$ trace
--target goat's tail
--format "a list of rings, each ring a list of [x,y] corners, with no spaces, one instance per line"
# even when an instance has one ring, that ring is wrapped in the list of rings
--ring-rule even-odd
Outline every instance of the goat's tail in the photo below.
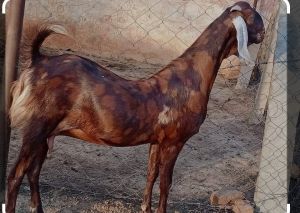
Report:
[[[69,36],[66,30],[63,26],[57,24],[53,24],[51,25],[42,25],[30,26],[29,24],[28,29],[23,30],[25,31],[23,38],[21,49],[21,61],[23,65],[24,63],[26,68],[27,67],[31,66],[34,61],[43,54],[40,53],[40,48],[43,43],[47,37],[53,34],[58,34],[65,35]]]
[[[47,37],[52,34],[60,34],[67,35],[66,29],[59,25],[50,25],[48,26],[28,26],[30,27],[23,32],[25,32],[21,46],[21,55],[20,53],[21,67],[22,71],[20,75],[19,79],[12,84],[11,89],[12,102],[10,110],[10,114],[11,126],[23,128],[22,127],[26,126],[32,115],[36,113],[38,100],[32,95],[33,83],[32,81],[34,73],[33,63],[37,60],[38,57],[43,56],[40,52],[40,48],[42,44]]]

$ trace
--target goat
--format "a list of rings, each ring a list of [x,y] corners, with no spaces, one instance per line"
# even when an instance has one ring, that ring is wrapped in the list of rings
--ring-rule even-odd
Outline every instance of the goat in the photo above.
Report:
[[[157,73],[149,78],[141,80],[126,80],[92,61],[82,57],[70,54],[65,54],[57,56],[49,56],[40,53],[39,49],[45,39],[52,33],[66,34],[60,27],[50,27],[42,28],[32,41],[30,53],[25,54],[30,63],[22,72],[19,79],[12,85],[12,93],[13,101],[10,111],[11,125],[20,129],[23,142],[18,158],[8,177],[6,213],[11,213],[15,212],[16,201],[19,188],[25,174],[27,174],[31,192],[31,212],[43,212],[39,189],[39,177],[41,169],[49,148],[53,146],[54,137],[58,135],[64,135],[84,140],[92,143],[119,147],[140,145],[150,143],[147,181],[141,206],[142,212],[147,213],[151,212],[151,201],[153,185],[160,175],[160,195],[157,213],[166,213],[168,195],[172,180],[173,169],[178,155],[186,142],[190,137],[197,133],[206,116],[209,97],[218,70],[223,59],[234,54],[238,54],[247,61],[251,60],[247,47],[249,44],[262,42],[265,32],[263,21],[258,12],[245,2],[238,2],[224,11],[181,56],[171,62]]]

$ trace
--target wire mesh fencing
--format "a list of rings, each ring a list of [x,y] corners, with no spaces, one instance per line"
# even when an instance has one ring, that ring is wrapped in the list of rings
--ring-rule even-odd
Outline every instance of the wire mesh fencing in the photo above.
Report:
[[[231,206],[212,206],[209,199],[212,192],[226,190],[240,190],[254,208],[271,212],[279,206],[280,209],[285,198],[282,188],[287,190],[286,177],[281,176],[286,168],[286,146],[274,142],[279,138],[284,139],[286,123],[280,122],[282,114],[286,112],[286,103],[282,102],[286,88],[284,73],[287,67],[286,51],[282,45],[286,39],[278,10],[279,4],[275,1],[258,1],[257,9],[261,13],[267,30],[264,42],[250,50],[256,60],[256,65],[249,68],[235,56],[223,61],[210,96],[207,118],[197,134],[188,141],[180,155],[175,167],[172,186],[169,199],[170,210],[180,212],[232,212]],[[89,0],[85,1],[49,0],[26,0],[25,24],[57,22],[65,26],[72,35],[72,39],[58,36],[54,36],[48,40],[43,51],[48,54],[73,53],[87,57],[109,68],[120,76],[130,79],[142,79],[153,75],[178,56],[194,42],[211,22],[236,1],[228,0],[210,0],[205,1],[195,0],[155,0],[101,1]],[[104,147],[88,144],[78,140],[59,136],[56,140],[53,156],[47,160],[41,175],[41,188],[45,210],[49,212],[66,212],[70,211],[93,212],[138,212],[146,179],[148,146],[125,148]],[[16,130],[12,136],[9,161],[12,165],[19,148],[20,140]],[[21,210],[26,208],[29,188],[25,182],[22,187],[19,205]],[[158,186],[155,184],[153,203],[157,206],[158,198]],[[265,131],[265,124],[271,127]],[[279,188],[274,187],[274,180]],[[273,207],[274,202],[279,205]]]

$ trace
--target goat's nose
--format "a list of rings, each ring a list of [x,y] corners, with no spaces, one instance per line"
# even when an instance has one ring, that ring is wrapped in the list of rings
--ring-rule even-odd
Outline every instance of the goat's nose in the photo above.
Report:
[[[265,31],[260,32],[262,33],[257,33],[257,38],[260,42],[261,41],[263,40],[265,35]]]
[[[257,39],[260,40],[261,40],[261,34],[259,33],[257,33]]]

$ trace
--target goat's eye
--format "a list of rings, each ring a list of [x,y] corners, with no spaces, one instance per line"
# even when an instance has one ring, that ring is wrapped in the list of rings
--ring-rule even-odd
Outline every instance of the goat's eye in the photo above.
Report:
[[[247,20],[248,24],[253,24],[254,22],[255,17],[252,15],[250,15]]]

